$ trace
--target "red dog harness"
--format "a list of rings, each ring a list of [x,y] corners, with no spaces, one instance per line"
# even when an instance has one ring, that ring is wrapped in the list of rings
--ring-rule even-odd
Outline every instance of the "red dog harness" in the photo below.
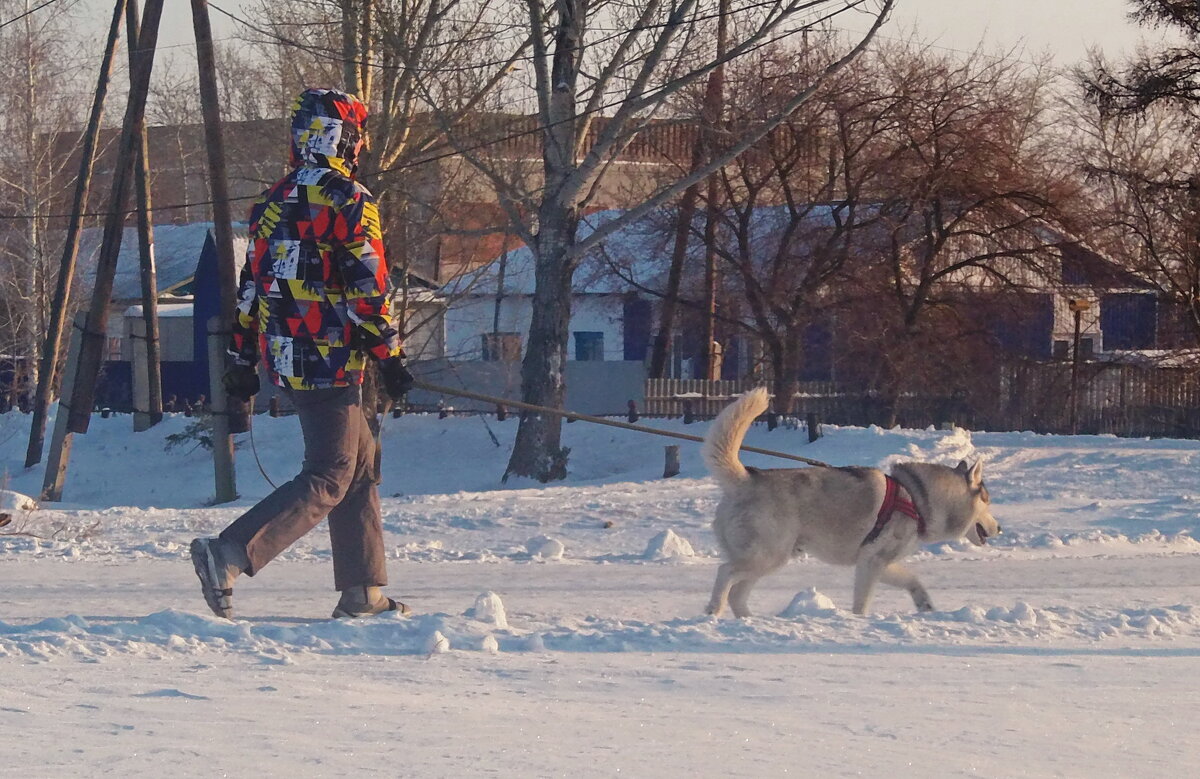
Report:
[[[926,523],[914,504],[896,480],[889,476],[885,476],[886,491],[885,496],[873,528],[861,544],[865,545],[876,539],[895,513],[900,513],[913,519],[917,522],[918,534],[924,536],[926,532]]]

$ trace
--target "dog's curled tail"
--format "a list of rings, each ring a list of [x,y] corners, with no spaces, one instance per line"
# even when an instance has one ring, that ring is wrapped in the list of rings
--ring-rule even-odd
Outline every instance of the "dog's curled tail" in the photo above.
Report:
[[[741,462],[738,453],[746,432],[755,418],[768,409],[769,395],[766,387],[759,387],[744,394],[720,413],[705,437],[701,452],[703,458],[711,473],[721,486],[732,486],[748,478],[747,471]]]

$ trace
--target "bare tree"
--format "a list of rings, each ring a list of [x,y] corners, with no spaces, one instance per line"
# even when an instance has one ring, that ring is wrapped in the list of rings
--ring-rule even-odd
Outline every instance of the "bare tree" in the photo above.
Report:
[[[1054,247],[1063,240],[1063,231],[1048,228],[1060,223],[1061,204],[1072,196],[1075,183],[1062,170],[1055,150],[1057,139],[1047,128],[1052,119],[1045,73],[1010,56],[995,57],[979,52],[964,58],[901,45],[880,54],[893,91],[903,95],[895,120],[895,143],[903,152],[890,165],[881,211],[889,224],[887,243],[880,247],[880,264],[859,274],[875,327],[864,329],[860,346],[877,357],[869,363],[877,366],[869,382],[883,394],[882,422],[893,424],[900,393],[922,382],[923,354],[935,353],[950,340],[947,319],[956,317],[955,304],[960,293],[1027,284],[1034,275],[1051,279],[1055,275],[1047,266],[1058,257]]]
[[[1128,0],[1130,19],[1143,26],[1169,30],[1182,36],[1183,43],[1140,52],[1126,62],[1119,64],[1110,63],[1099,55],[1092,57],[1091,62],[1077,71],[1087,96],[1105,112],[1139,113],[1156,104],[1172,103],[1193,113],[1200,104],[1200,4],[1186,0]]]
[[[62,238],[59,226],[51,218],[72,178],[64,172],[69,156],[53,139],[79,123],[80,96],[84,91],[80,58],[76,54],[81,42],[74,34],[78,11],[74,3],[36,10],[28,0],[0,0],[0,17],[14,22],[0,29],[0,67],[8,76],[0,85],[0,126],[10,143],[0,165],[0,199],[4,204],[3,234],[0,238],[0,323],[0,351],[16,362],[13,395],[19,395],[37,383],[37,352],[46,331],[50,300],[57,271],[57,251]]]
[[[1130,18],[1144,26],[1165,29],[1182,36],[1182,42],[1159,49],[1141,51],[1123,63],[1113,64],[1097,53],[1075,72],[1085,101],[1077,110],[1082,164],[1093,186],[1090,192],[1096,207],[1098,239],[1129,259],[1130,270],[1158,289],[1173,305],[1190,344],[1200,336],[1200,174],[1196,162],[1196,139],[1200,124],[1200,4],[1175,0],[1130,0]]]
[[[613,233],[646,216],[753,145],[809,98],[824,78],[842,68],[863,50],[892,7],[892,0],[874,3],[787,0],[732,8],[729,42],[723,56],[716,52],[715,24],[720,16],[717,4],[686,0],[665,3],[654,0],[621,4],[578,0],[528,1],[523,4],[522,32],[513,39],[532,41],[532,54],[514,75],[535,107],[541,160],[531,186],[516,187],[466,144],[457,143],[458,151],[495,185],[511,228],[534,253],[536,282],[530,331],[522,366],[522,391],[525,402],[562,409],[573,274],[583,256]],[[870,33],[846,48],[809,83],[803,84],[771,116],[702,165],[662,183],[637,206],[579,239],[577,225],[618,156],[654,118],[665,119],[673,96],[703,81],[713,69],[802,30],[818,28],[836,15],[853,12],[868,13],[871,18]],[[565,477],[568,450],[561,446],[561,417],[526,413],[522,417],[506,473],[548,481]]]
[[[1200,171],[1195,120],[1178,106],[1164,103],[1148,107],[1144,112],[1108,114],[1087,101],[1077,106],[1077,147],[1081,163],[1088,177],[1088,192],[1094,242],[1113,256],[1123,258],[1123,267],[1157,290],[1162,299],[1172,304],[1182,333],[1161,332],[1162,340],[1194,344],[1200,342]],[[1173,318],[1161,317],[1164,324]]]

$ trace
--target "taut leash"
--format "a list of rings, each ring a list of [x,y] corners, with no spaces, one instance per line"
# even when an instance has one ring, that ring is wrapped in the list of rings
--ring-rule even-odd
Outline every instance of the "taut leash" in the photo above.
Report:
[[[566,410],[557,409],[474,392],[464,389],[455,389],[416,380],[412,387],[436,393],[475,400],[487,403],[558,416],[568,419],[641,432],[653,435],[703,443],[704,439],[698,436],[608,419]],[[804,463],[816,467],[832,467],[828,463],[809,458],[750,446],[742,445],[740,450]],[[382,432],[384,423],[393,405],[389,399],[384,406],[378,430],[375,434],[375,470],[377,479],[381,476]],[[250,428],[250,441],[253,454],[261,474],[274,489],[278,487],[267,474],[259,457],[255,443],[253,429],[254,425],[251,418]],[[253,416],[253,399],[251,399],[251,417]]]
[[[636,431],[661,436],[702,443],[704,439],[698,436],[639,425],[558,409],[478,393],[463,389],[455,389],[420,381],[415,381],[413,387],[436,393],[466,398],[483,402],[563,417],[569,420],[575,420]],[[826,463],[805,457],[744,445],[739,450],[800,462],[817,467],[832,467]]]

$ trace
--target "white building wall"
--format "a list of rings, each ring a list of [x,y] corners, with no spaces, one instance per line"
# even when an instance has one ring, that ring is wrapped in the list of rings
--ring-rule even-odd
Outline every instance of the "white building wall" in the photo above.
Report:
[[[445,315],[446,358],[453,360],[481,360],[483,334],[492,332],[495,307],[495,298],[470,296],[452,302]],[[568,347],[568,359],[573,360],[575,356],[574,333],[578,331],[603,332],[604,360],[622,360],[624,356],[623,326],[624,306],[622,297],[618,295],[576,295],[573,302],[570,330],[572,334]],[[532,302],[529,296],[512,295],[502,299],[499,332],[514,332],[520,334],[523,354],[527,343],[532,311]]]
[[[1102,344],[1102,334],[1100,324],[1100,301],[1095,294],[1082,290],[1072,290],[1074,297],[1088,300],[1091,306],[1088,310],[1081,312],[1080,321],[1081,338],[1093,338],[1095,351],[1100,352]],[[1052,339],[1073,341],[1074,329],[1074,315],[1069,306],[1069,299],[1063,295],[1054,296],[1054,319]]]

